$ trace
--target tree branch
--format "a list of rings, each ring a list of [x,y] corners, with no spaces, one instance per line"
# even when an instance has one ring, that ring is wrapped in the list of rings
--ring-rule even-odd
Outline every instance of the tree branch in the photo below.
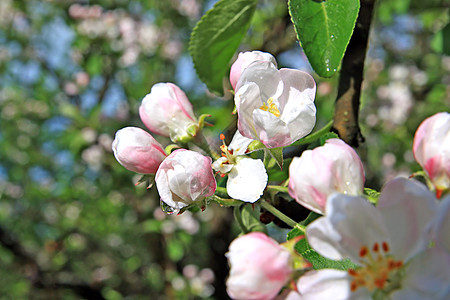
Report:
[[[340,74],[338,92],[335,107],[333,129],[346,143],[357,148],[360,143],[364,142],[364,138],[361,133],[358,120],[359,116],[359,112],[361,89],[363,78],[364,64],[368,43],[368,39],[372,17],[375,0],[362,0],[361,5],[354,32],[348,46],[342,62],[342,66]]]

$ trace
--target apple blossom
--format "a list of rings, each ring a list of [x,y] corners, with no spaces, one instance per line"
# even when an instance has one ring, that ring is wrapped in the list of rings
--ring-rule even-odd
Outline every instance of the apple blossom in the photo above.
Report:
[[[150,131],[160,135],[170,137],[173,142],[182,141],[187,141],[195,135],[198,129],[198,125],[193,112],[193,108],[186,95],[179,87],[172,83],[157,83],[151,88],[151,92],[144,97],[140,106],[139,111],[141,119]]]
[[[242,136],[237,130],[234,136],[228,147],[224,144],[220,147],[224,155],[217,160],[212,165],[213,169],[223,174],[228,174],[227,187],[227,192],[230,197],[247,202],[253,203],[258,200],[263,193],[267,183],[268,177],[262,160],[258,159],[254,159],[244,156],[248,146],[253,140]]]
[[[236,85],[244,69],[254,62],[257,61],[265,61],[270,62],[277,66],[277,63],[274,57],[270,53],[259,51],[250,51],[244,52],[239,53],[238,57],[231,67],[230,72],[230,82],[234,90],[236,87]]]
[[[230,266],[230,274],[226,283],[228,295],[233,299],[252,300],[258,300],[273,299],[288,281],[292,273],[292,257],[288,250],[266,235],[260,232],[251,232],[236,239],[229,245],[229,252],[226,253]]]
[[[154,139],[148,132],[136,127],[126,127],[116,132],[115,138],[112,144],[112,149],[115,157],[120,164],[131,171],[144,174],[155,174],[160,164],[167,156],[161,144]]]
[[[439,197],[443,190],[450,188],[450,113],[442,112],[434,115],[424,120],[419,126],[415,134],[413,145],[413,151],[415,159],[422,167],[428,175],[436,190]]]
[[[267,148],[275,148],[289,145],[310,133],[316,122],[316,109],[314,103],[316,85],[313,78],[307,73],[292,69],[278,69],[270,62],[256,61],[244,69],[236,86],[235,102],[238,115],[238,129],[243,136],[261,141]]]
[[[171,153],[161,164],[156,174],[155,178],[156,186],[162,201],[175,212],[197,201],[201,201],[215,192],[216,188],[216,183],[211,166],[211,158],[204,156],[197,152],[183,149],[178,149]]]
[[[439,263],[445,263],[445,257],[440,255],[427,260],[432,263],[426,271],[415,266],[412,270],[409,266],[417,264],[423,267],[426,258],[422,254],[430,250],[428,230],[437,210],[438,202],[432,193],[421,183],[401,178],[397,178],[387,183],[381,193],[377,208],[361,197],[334,193],[327,202],[327,214],[308,225],[306,231],[308,242],[319,254],[334,260],[348,258],[361,267],[344,271],[324,269],[307,273],[299,279],[297,287],[302,299],[334,299],[371,299],[372,297],[385,299],[445,299],[435,295],[441,295],[443,280],[448,272],[439,272]],[[416,281],[419,277],[423,279],[421,287],[413,287],[406,282]],[[406,298],[398,297],[395,295],[410,295]],[[430,296],[422,298],[423,294]]]
[[[300,157],[295,157],[292,161],[289,168],[289,193],[298,203],[311,210],[321,214],[325,213],[326,200],[331,194],[336,192],[351,195],[358,195],[363,193],[365,179],[363,166],[361,161],[355,150],[339,139],[328,139],[324,145],[311,150],[304,151]]]

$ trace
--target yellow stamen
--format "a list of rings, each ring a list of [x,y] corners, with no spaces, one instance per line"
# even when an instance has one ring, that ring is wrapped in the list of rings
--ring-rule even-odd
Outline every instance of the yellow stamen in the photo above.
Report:
[[[279,118],[281,115],[281,114],[278,108],[274,102],[274,100],[272,97],[267,100],[267,104],[265,103],[260,107],[258,108],[264,111],[267,111],[271,113],[277,117]]]

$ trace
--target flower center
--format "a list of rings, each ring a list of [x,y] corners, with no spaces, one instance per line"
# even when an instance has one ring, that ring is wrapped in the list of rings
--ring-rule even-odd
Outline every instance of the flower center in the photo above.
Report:
[[[381,246],[377,243],[374,244],[371,250],[367,246],[362,246],[358,255],[362,258],[363,263],[361,268],[355,270],[353,269],[348,270],[348,272],[353,279],[351,283],[351,291],[355,291],[360,287],[366,287],[371,292],[377,289],[382,290],[389,284],[391,279],[395,276],[397,272],[403,265],[403,261],[400,260],[396,261],[389,253],[389,246],[387,242],[383,242]]]
[[[258,108],[262,110],[264,111],[267,111],[279,118],[281,114],[277,106],[274,102],[275,101],[271,96],[267,101],[267,103],[263,103],[263,105]]]

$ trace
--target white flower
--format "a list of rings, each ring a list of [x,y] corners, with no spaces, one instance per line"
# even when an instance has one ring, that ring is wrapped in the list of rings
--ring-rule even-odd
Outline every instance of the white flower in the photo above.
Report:
[[[242,136],[237,130],[231,142],[228,147],[224,145],[220,146],[224,155],[212,164],[213,169],[223,174],[228,174],[227,187],[227,192],[232,198],[247,202],[253,203],[259,199],[263,192],[267,184],[268,177],[263,162],[259,159],[254,159],[244,156],[247,150],[248,145],[252,142],[252,140]]]
[[[362,197],[334,194],[327,202],[327,215],[315,221],[308,226],[306,232],[309,243],[318,253],[328,258],[337,260],[348,258],[361,267],[350,271],[328,270],[313,271],[299,278],[297,287],[302,299],[370,299],[374,297],[385,297],[381,299],[441,299],[448,286],[442,284],[448,277],[448,271],[440,271],[439,265],[449,265],[445,261],[446,255],[435,254],[431,256],[422,255],[430,251],[439,252],[440,248],[428,248],[430,239],[428,232],[438,206],[436,198],[425,186],[417,182],[398,177],[385,185],[380,197],[378,207],[374,207]],[[419,277],[422,282],[421,286],[413,285]],[[425,267],[425,262],[430,264]]]
[[[314,103],[316,85],[313,78],[307,73],[292,69],[278,69],[271,62],[263,61],[256,61],[244,69],[236,86],[235,102],[238,115],[238,129],[243,136],[261,141],[265,145],[269,148],[287,146],[310,133],[316,122],[316,109]]]

